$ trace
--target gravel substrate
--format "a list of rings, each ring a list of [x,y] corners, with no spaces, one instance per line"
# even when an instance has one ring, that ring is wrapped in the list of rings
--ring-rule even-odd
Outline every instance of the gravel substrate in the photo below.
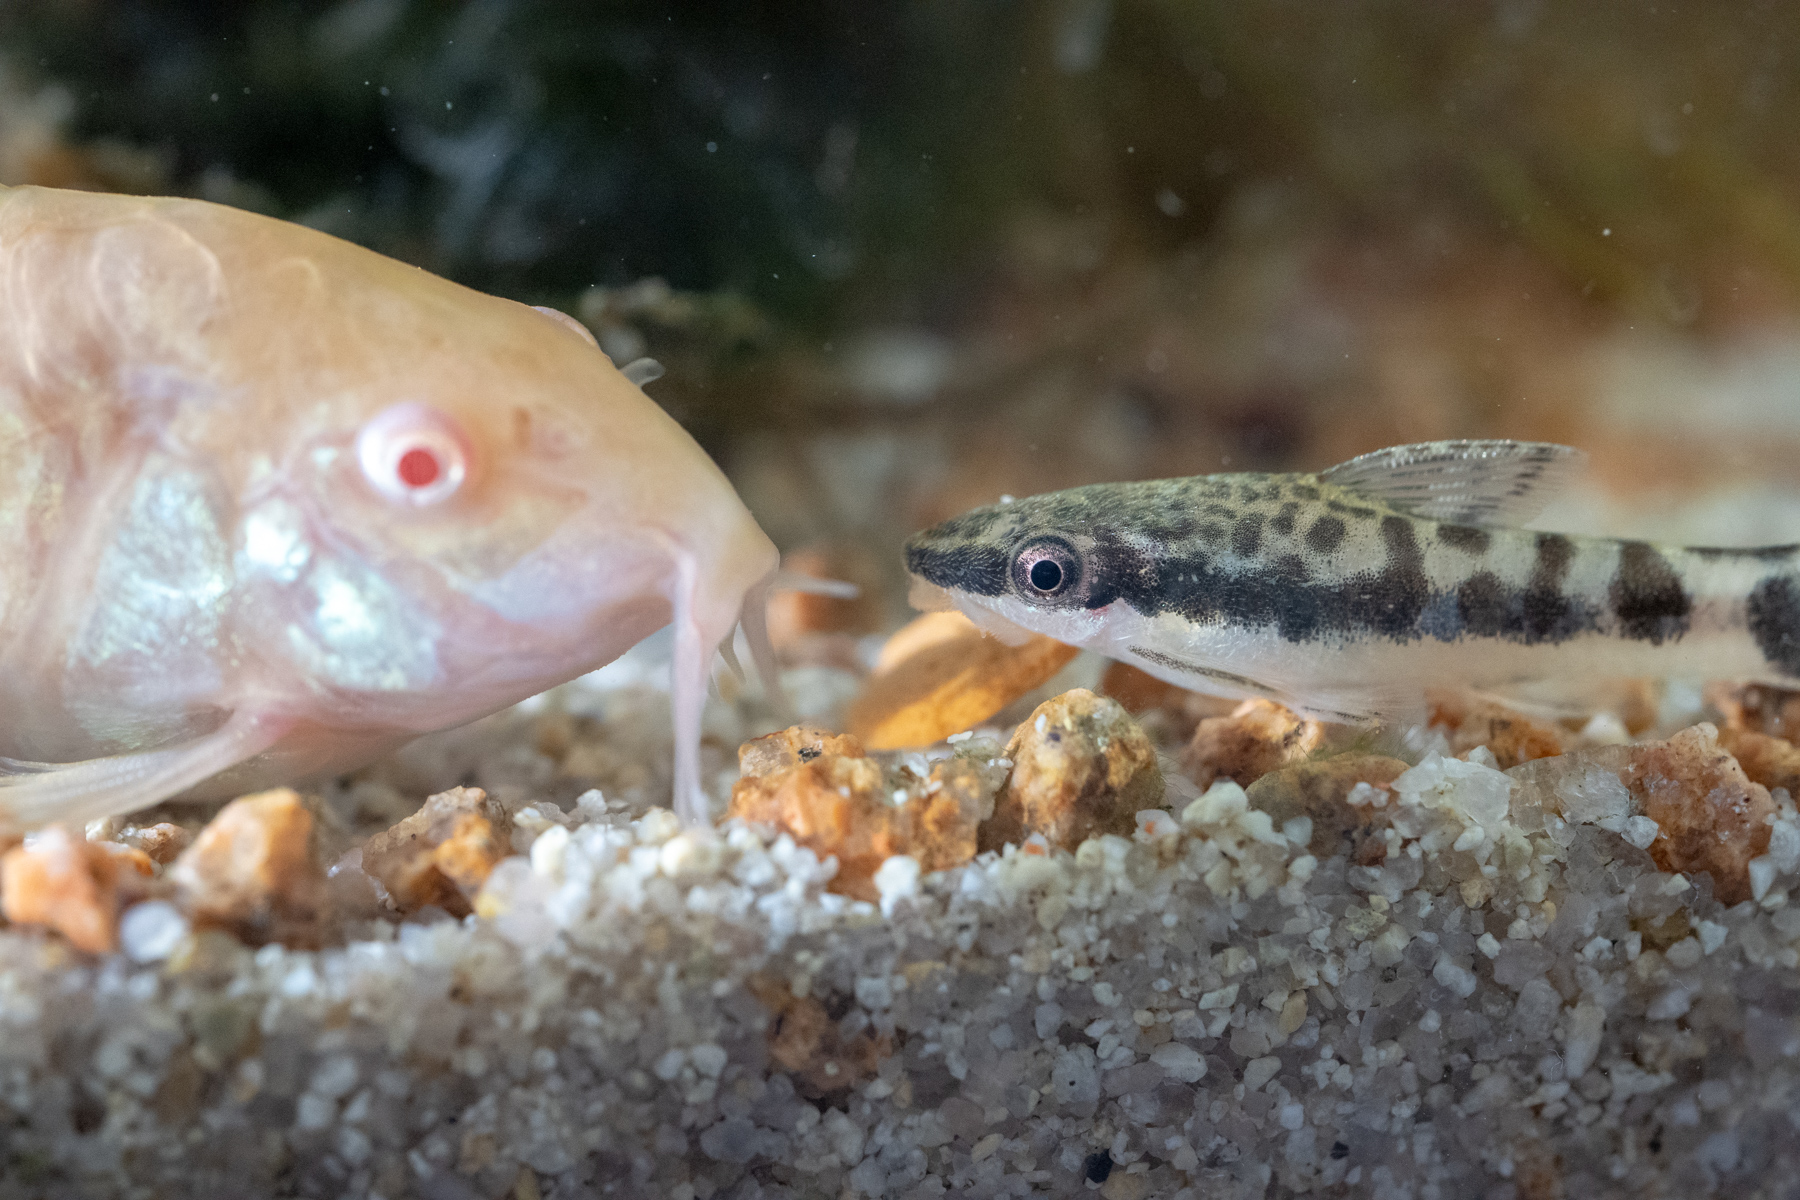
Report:
[[[89,959],[49,935],[0,930],[0,1197],[666,1197],[670,1200],[1051,1195],[1216,1198],[1292,1195],[1502,1198],[1791,1195],[1799,1170],[1799,910],[1785,901],[1800,842],[1785,792],[1754,900],[1723,909],[1708,878],[1660,874],[1617,776],[1598,757],[1545,760],[1512,771],[1428,755],[1387,793],[1359,791],[1387,831],[1375,866],[1308,854],[1309,822],[1274,823],[1229,782],[1140,818],[1137,836],[1095,838],[1074,853],[1010,851],[927,877],[894,859],[877,875],[878,906],[827,892],[834,865],[764,829],[729,823],[712,842],[685,835],[669,813],[591,791],[571,801],[531,757],[543,710],[460,745],[466,756],[505,732],[519,855],[500,864],[469,918],[357,923],[345,943],[312,952],[188,933],[172,908],[143,904],[125,924],[126,954]],[[650,731],[600,755],[630,795],[655,793],[666,742]],[[986,762],[1001,746],[978,736],[953,751]],[[647,705],[628,689],[590,704]]]

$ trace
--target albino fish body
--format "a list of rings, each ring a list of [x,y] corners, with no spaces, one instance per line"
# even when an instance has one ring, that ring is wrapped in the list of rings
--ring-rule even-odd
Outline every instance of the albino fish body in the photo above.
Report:
[[[1002,636],[1024,629],[1107,654],[1185,688],[1228,697],[1266,697],[1325,719],[1356,722],[1417,715],[1426,686],[1490,687],[1635,676],[1745,679],[1789,685],[1800,679],[1800,546],[1741,549],[1684,548],[1520,530],[1582,458],[1575,450],[1541,443],[1466,440],[1390,448],[1315,474],[1236,474],[1078,488],[975,510],[916,535],[906,547],[916,604],[958,608]]]
[[[191,789],[223,794],[357,765],[418,734],[467,722],[607,663],[660,626],[675,624],[676,806],[693,821],[706,815],[698,783],[699,724],[713,653],[741,619],[759,647],[759,599],[778,556],[715,464],[570,318],[472,291],[316,231],[205,202],[0,188],[0,756],[0,829],[124,812]]]

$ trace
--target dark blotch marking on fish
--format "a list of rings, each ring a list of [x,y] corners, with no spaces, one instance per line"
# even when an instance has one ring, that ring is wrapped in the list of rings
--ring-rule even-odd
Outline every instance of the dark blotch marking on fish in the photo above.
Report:
[[[974,543],[945,549],[913,545],[907,546],[906,557],[908,570],[940,586],[977,595],[994,596],[1007,592],[1012,556],[995,548]]]
[[[1237,516],[1239,510],[1226,504],[1211,502],[1202,506],[1202,511],[1207,515],[1230,520]]]
[[[1483,571],[1468,578],[1457,589],[1458,613],[1465,633],[1476,636],[1497,637],[1522,626],[1514,603],[1517,598],[1493,572]]]
[[[1226,529],[1224,525],[1214,522],[1202,523],[1197,532],[1199,539],[1204,542],[1215,545],[1222,543],[1226,536]]]
[[[1760,561],[1776,561],[1791,558],[1800,558],[1800,544],[1742,548],[1724,547],[1686,547],[1684,552],[1708,559],[1716,559],[1737,557]]]
[[[1619,568],[1610,588],[1611,607],[1619,621],[1620,632],[1626,637],[1659,645],[1666,640],[1677,640],[1689,630],[1693,603],[1675,570],[1657,549],[1641,541],[1621,544]]]
[[[1378,515],[1377,510],[1363,506],[1353,505],[1335,500],[1327,501],[1327,506],[1331,511],[1360,519],[1369,519]]]
[[[1233,527],[1231,545],[1233,553],[1244,558],[1253,558],[1258,552],[1261,545],[1264,516],[1259,513],[1251,513],[1240,518]]]
[[[1759,582],[1751,592],[1747,604],[1747,620],[1748,628],[1766,661],[1790,677],[1800,678],[1800,582],[1792,575],[1773,575]]]
[[[1320,491],[1316,486],[1308,484],[1297,484],[1290,487],[1291,494],[1303,501],[1316,502],[1320,497]]]
[[[1424,571],[1422,551],[1417,540],[1414,521],[1390,514],[1381,520],[1381,535],[1388,552],[1388,565],[1367,584],[1363,596],[1362,623],[1396,640],[1409,640],[1419,636],[1419,618],[1430,596],[1429,584]]]
[[[1299,504],[1291,501],[1283,504],[1280,510],[1268,523],[1270,530],[1280,535],[1285,536],[1291,535],[1295,527]]]
[[[1102,608],[1122,598],[1138,607],[1133,598],[1155,593],[1161,587],[1160,576],[1171,564],[1120,539],[1113,529],[1096,530],[1094,543],[1084,564],[1088,569],[1087,592],[1081,603],[1088,609]]]
[[[1346,532],[1346,527],[1343,521],[1335,516],[1326,516],[1316,519],[1308,530],[1305,539],[1308,549],[1319,554],[1328,554],[1337,548],[1342,542]]]
[[[1487,530],[1473,526],[1457,524],[1439,524],[1436,533],[1438,540],[1455,549],[1474,555],[1486,554],[1491,545],[1491,534]]]
[[[1535,538],[1536,561],[1522,598],[1521,639],[1528,644],[1559,641],[1580,631],[1580,612],[1562,591],[1562,585],[1575,552],[1574,545],[1567,536],[1554,533],[1541,533]]]

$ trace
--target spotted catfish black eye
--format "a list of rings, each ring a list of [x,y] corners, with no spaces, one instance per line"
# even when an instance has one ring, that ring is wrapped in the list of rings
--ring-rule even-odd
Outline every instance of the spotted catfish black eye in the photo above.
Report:
[[[1040,538],[1024,545],[1015,555],[1013,570],[1015,587],[1026,599],[1049,600],[1069,594],[1079,582],[1081,570],[1079,557],[1071,545],[1059,538]]]

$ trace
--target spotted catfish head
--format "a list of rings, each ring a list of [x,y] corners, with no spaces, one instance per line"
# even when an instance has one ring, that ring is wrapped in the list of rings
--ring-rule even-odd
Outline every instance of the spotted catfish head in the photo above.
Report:
[[[913,579],[911,601],[922,610],[958,608],[983,628],[1015,644],[1031,633],[1042,633],[1072,644],[1092,644],[1101,634],[1106,609],[1154,573],[1159,555],[1158,532],[1169,511],[1158,504],[1160,484],[1115,484],[1079,488],[976,509],[915,535],[906,546],[907,565]]]

